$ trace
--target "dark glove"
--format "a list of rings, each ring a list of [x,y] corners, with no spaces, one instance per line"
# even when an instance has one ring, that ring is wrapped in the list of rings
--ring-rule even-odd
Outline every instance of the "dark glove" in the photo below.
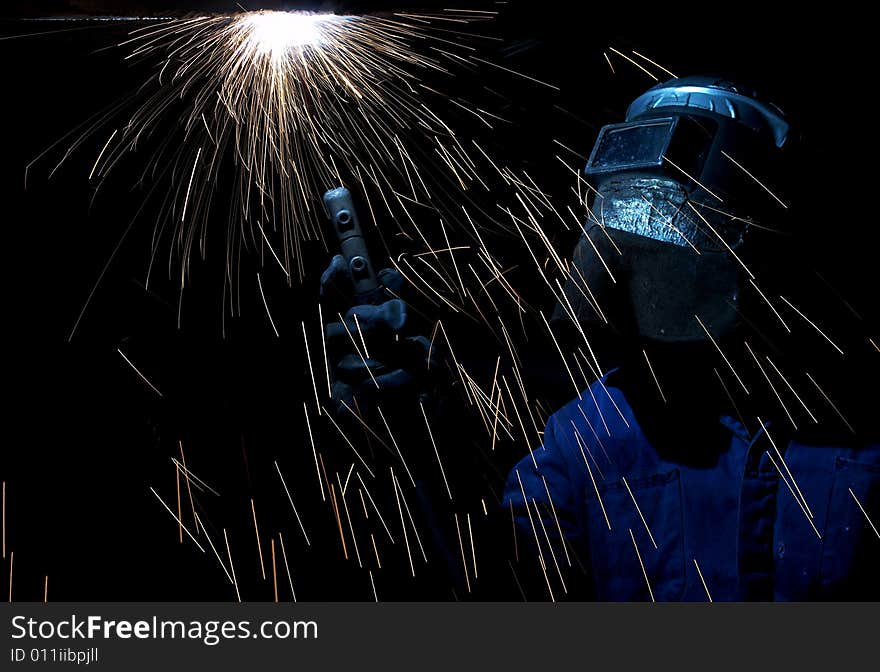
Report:
[[[345,259],[337,254],[321,277],[321,295],[327,321],[325,333],[333,396],[337,412],[352,411],[366,417],[378,403],[385,407],[399,401],[410,401],[428,396],[430,385],[430,371],[439,365],[438,351],[424,335],[409,335],[413,328],[408,315],[408,306],[402,299],[387,297],[399,295],[404,285],[404,279],[394,269],[384,269],[378,273],[380,288],[365,295],[354,295],[352,282]]]

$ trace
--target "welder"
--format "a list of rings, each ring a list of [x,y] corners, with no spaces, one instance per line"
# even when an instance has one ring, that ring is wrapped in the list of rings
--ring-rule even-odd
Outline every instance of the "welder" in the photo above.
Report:
[[[619,366],[549,418],[540,447],[511,470],[503,503],[514,511],[523,541],[534,540],[532,525],[547,528],[550,544],[530,546],[552,577],[552,555],[564,556],[560,533],[586,569],[586,594],[598,600],[765,600],[878,599],[880,582],[874,568],[880,557],[880,540],[862,508],[877,510],[880,502],[880,446],[850,437],[843,441],[814,440],[792,432],[786,424],[769,422],[760,390],[743,388],[738,405],[733,399],[741,381],[725,354],[749,341],[742,320],[749,303],[762,301],[752,270],[761,266],[762,253],[750,239],[752,215],[761,214],[755,172],[770,175],[792,132],[780,110],[759,100],[754,93],[722,80],[693,76],[658,84],[631,103],[624,123],[603,127],[584,171],[597,192],[573,261],[591,295],[570,284],[565,290],[581,328],[600,323],[599,307],[615,327]]]
[[[600,354],[615,365],[547,420],[542,445],[534,447],[509,473],[500,511],[513,516],[520,565],[531,564],[550,594],[604,601],[880,599],[880,539],[865,511],[880,511],[880,443],[798,433],[766,414],[762,391],[747,388],[725,353],[748,342],[744,322],[752,301],[770,303],[755,281],[755,268],[762,268],[762,253],[750,240],[755,221],[761,221],[767,190],[755,177],[772,175],[793,134],[783,113],[745,88],[711,77],[676,78],[650,88],[630,105],[623,123],[602,127],[584,171],[594,196],[572,261],[574,269],[552,322],[560,331],[573,323],[611,345]],[[351,309],[394,330],[405,320],[406,304]],[[384,368],[405,387],[414,385],[414,369],[402,364]],[[336,257],[323,282],[346,275],[343,257]],[[363,368],[352,358],[347,373]],[[747,325],[760,334],[762,325]],[[339,390],[350,397],[350,385]]]

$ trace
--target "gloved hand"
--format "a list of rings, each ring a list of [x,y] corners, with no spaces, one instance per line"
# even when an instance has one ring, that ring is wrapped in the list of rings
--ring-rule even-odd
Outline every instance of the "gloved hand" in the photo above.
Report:
[[[347,264],[343,256],[336,254],[321,278],[321,296],[327,322],[325,333],[333,396],[337,412],[353,411],[362,416],[369,415],[378,403],[385,407],[404,401],[426,400],[431,388],[431,370],[439,366],[439,353],[426,336],[411,334],[413,327],[409,318],[407,305],[402,299],[389,297],[400,294],[405,281],[394,269],[384,269],[377,274],[381,287],[367,295],[355,295]]]

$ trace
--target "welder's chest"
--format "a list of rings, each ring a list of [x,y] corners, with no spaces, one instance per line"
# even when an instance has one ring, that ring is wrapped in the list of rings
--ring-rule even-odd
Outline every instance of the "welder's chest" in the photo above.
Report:
[[[730,600],[880,599],[880,536],[874,527],[880,518],[880,445],[859,450],[790,444],[779,453],[768,443],[754,442],[730,453],[713,469],[699,469],[658,461],[656,470],[607,480],[583,493],[590,555],[597,596],[602,600]]]

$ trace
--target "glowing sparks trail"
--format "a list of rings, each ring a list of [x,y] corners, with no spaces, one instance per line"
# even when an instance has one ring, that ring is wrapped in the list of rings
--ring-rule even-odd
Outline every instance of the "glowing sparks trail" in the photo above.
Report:
[[[305,12],[257,11],[162,20],[136,29],[118,46],[130,49],[127,59],[154,63],[153,75],[128,99],[117,102],[74,135],[58,166],[91,136],[106,129],[107,135],[88,177],[98,188],[123,157],[145,145],[152,158],[143,168],[141,182],[170,175],[156,230],[170,239],[181,259],[183,279],[194,249],[204,256],[209,229],[217,228],[218,211],[226,213],[227,265],[233,264],[243,244],[250,247],[259,233],[289,280],[294,267],[302,278],[302,242],[323,239],[320,195],[330,185],[349,182],[368,186],[361,169],[370,174],[387,205],[390,192],[403,208],[399,195],[407,185],[417,203],[417,184],[435,210],[458,210],[472,182],[484,183],[474,162],[461,147],[451,122],[442,118],[439,102],[478,116],[496,116],[473,104],[465,105],[422,81],[427,76],[448,77],[455,65],[501,67],[476,57],[461,30],[454,41],[431,21],[455,20],[463,25],[492,19],[491,13],[446,10],[432,17],[318,14]],[[440,150],[445,161],[423,160]]]
[[[655,549],[659,548],[658,547],[656,542],[645,518],[639,506],[625,477],[622,477],[622,481],[634,504],[642,522]]]
[[[196,545],[202,553],[206,553],[204,549],[192,535],[188,530],[186,526],[183,526],[180,520],[171,509],[151,486],[150,490],[156,497],[163,506],[181,527],[183,531],[187,533],[190,538]]]
[[[849,493],[855,501],[873,531],[878,538],[880,538],[880,533],[867,513],[859,500],[853,492],[852,488],[848,488]]]
[[[120,355],[125,361],[137,374],[159,397],[163,396],[162,394],[149,380],[133,363],[121,350],[117,348],[117,351]]]
[[[633,529],[629,528],[629,533],[640,565],[647,588],[652,602],[656,602],[645,567],[644,563],[632,530]]]
[[[702,572],[695,557],[693,560],[696,569],[700,578],[702,584],[707,596],[709,602],[713,602],[711,595]]]
[[[311,545],[309,538],[295,505],[294,504],[292,496],[284,479],[277,461],[274,461],[275,467],[283,486],[302,533],[307,545]]]

